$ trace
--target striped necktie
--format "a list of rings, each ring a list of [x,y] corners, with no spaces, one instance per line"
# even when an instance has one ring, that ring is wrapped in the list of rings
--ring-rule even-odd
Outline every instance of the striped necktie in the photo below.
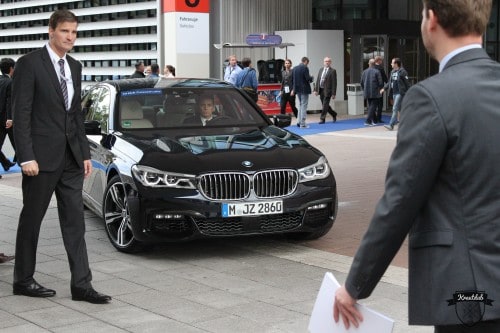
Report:
[[[61,89],[64,99],[65,105],[65,109],[68,110],[68,95],[67,84],[65,78],[64,59],[60,59],[58,62],[60,67],[60,73],[62,77],[61,76],[60,83]]]

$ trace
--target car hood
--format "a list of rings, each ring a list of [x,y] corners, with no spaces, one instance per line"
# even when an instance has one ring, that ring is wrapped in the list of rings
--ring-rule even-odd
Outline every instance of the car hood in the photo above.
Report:
[[[316,162],[322,154],[301,137],[283,129],[271,125],[262,128],[254,127],[238,127],[214,129],[196,129],[190,133],[185,130],[181,131],[170,131],[126,133],[120,133],[120,140],[125,141],[137,150],[142,152],[142,157],[136,163],[149,166],[162,170],[194,174],[201,172],[228,170],[246,170],[244,171],[278,168],[300,168]]]

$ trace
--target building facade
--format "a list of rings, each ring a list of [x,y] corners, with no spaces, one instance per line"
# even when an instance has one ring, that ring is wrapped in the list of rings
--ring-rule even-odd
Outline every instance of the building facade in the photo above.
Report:
[[[139,60],[147,64],[158,63],[162,69],[165,64],[177,65],[168,58],[169,34],[163,22],[163,9],[167,2],[182,1],[192,5],[202,2],[209,2],[210,10],[209,28],[210,32],[209,76],[220,78],[226,57],[234,53],[239,59],[250,56],[254,64],[261,59],[274,59],[275,53],[274,48],[214,48],[214,44],[243,42],[248,34],[263,33],[271,34],[276,31],[309,29],[340,30],[344,31],[344,83],[357,82],[369,58],[378,55],[384,56],[386,71],[391,57],[401,58],[413,81],[417,82],[437,71],[437,63],[426,55],[420,38],[421,0],[30,0],[26,1],[2,0],[0,6],[0,57],[10,57],[16,59],[25,54],[44,45],[47,39],[48,18],[53,11],[59,8],[71,9],[80,19],[78,40],[72,53],[84,65],[83,76],[84,83],[128,77],[134,70],[133,64]],[[499,41],[500,29],[499,24],[500,12],[498,0],[494,0],[492,16],[485,38],[485,49],[497,62],[500,58]],[[177,74],[182,76],[183,68],[177,67]],[[186,40],[185,43],[197,43],[197,40]],[[301,59],[293,59],[295,64]]]

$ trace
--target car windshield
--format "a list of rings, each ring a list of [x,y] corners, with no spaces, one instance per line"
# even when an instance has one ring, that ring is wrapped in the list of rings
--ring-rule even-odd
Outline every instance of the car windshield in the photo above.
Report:
[[[119,123],[122,130],[134,129],[163,128],[200,127],[207,126],[229,126],[262,125],[266,124],[266,120],[262,114],[236,90],[230,89],[220,89],[183,87],[177,88],[172,87],[168,88],[153,88],[122,91],[119,97]]]

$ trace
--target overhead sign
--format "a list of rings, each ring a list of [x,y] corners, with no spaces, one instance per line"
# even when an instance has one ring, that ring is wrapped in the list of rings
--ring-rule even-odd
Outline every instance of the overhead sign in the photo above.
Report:
[[[205,13],[209,13],[210,9],[209,0],[163,0],[163,13],[172,12],[190,12]]]
[[[246,42],[248,45],[257,46],[266,45],[273,46],[277,46],[281,44],[282,44],[282,38],[280,35],[276,35],[270,34],[272,35],[264,34],[251,34],[246,37]]]

